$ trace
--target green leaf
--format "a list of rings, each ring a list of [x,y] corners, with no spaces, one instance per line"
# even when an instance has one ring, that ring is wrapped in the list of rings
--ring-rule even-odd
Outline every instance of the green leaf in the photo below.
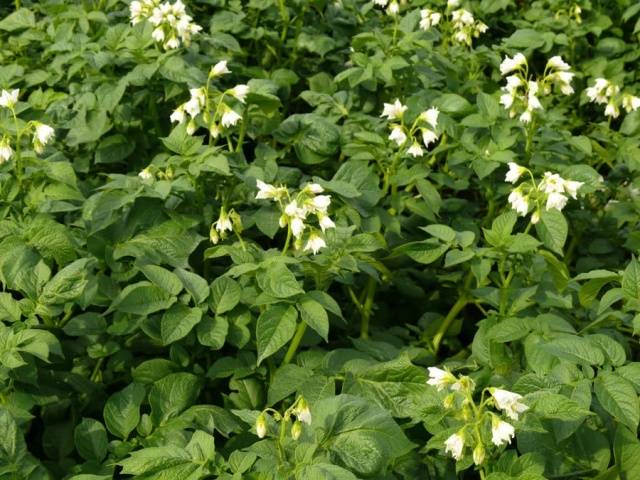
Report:
[[[206,280],[199,275],[181,268],[177,268],[174,273],[175,273],[182,283],[184,287],[189,293],[197,305],[201,304],[208,298],[210,291],[209,285]]]
[[[182,283],[177,275],[162,267],[155,265],[147,265],[140,267],[140,269],[147,279],[170,294],[174,296],[179,294],[183,287]]]
[[[145,396],[145,390],[142,385],[135,383],[131,383],[121,391],[111,395],[105,404],[103,414],[106,426],[112,434],[122,439],[127,439],[129,435],[136,427],[140,419],[140,408]]]
[[[540,214],[540,220],[536,225],[536,231],[540,239],[546,247],[560,255],[563,255],[563,247],[566,241],[568,230],[568,225],[565,218],[560,211],[553,209],[548,210],[542,210]]]
[[[191,156],[196,154],[202,145],[202,138],[189,135],[186,131],[186,125],[179,125],[171,131],[170,136],[161,139],[166,148],[179,155],[187,156]]]
[[[617,466],[621,474],[621,480],[630,480],[640,478],[640,440],[639,442],[636,430],[629,430],[620,425],[616,430],[613,449]]]
[[[304,296],[299,302],[297,306],[302,320],[322,337],[326,342],[328,341],[329,323],[327,312],[320,303],[310,297]]]
[[[151,410],[151,418],[156,426],[161,425],[170,418],[175,416],[184,410],[196,400],[200,390],[200,383],[197,376],[187,373],[176,373],[170,374],[154,383],[149,393],[148,399]]]
[[[176,301],[175,297],[171,295],[163,289],[147,281],[142,281],[127,286],[122,290],[114,300],[109,308],[108,312],[116,310],[120,312],[146,316],[152,313],[169,308]]]
[[[350,395],[338,395],[338,396],[320,400],[312,408],[312,425],[321,444],[329,451],[334,462],[360,476],[369,477],[384,472],[392,461],[409,452],[413,447],[400,428],[393,420],[388,412],[370,401]]]
[[[21,8],[6,16],[0,23],[0,29],[11,32],[23,29],[32,28],[36,25],[34,12],[26,8]]]
[[[106,431],[102,423],[96,420],[88,418],[84,418],[76,427],[74,431],[74,438],[76,447],[80,455],[86,460],[93,460],[100,462],[106,457],[108,444],[107,435]]]
[[[257,275],[258,286],[267,294],[277,298],[286,298],[303,293],[305,293],[296,279],[295,275],[289,270],[285,264],[281,263],[275,263],[267,267]]]
[[[214,318],[206,317],[197,325],[197,337],[199,342],[203,345],[210,347],[214,350],[218,350],[222,348],[228,335],[229,323],[226,317],[217,315]]]
[[[216,314],[221,314],[230,311],[239,303],[241,296],[241,289],[238,283],[230,277],[222,276],[213,281],[211,285],[212,297],[212,304]]]
[[[625,300],[631,302],[635,305],[640,305],[640,261],[634,256],[624,272],[622,278],[622,289]]]
[[[258,317],[256,328],[256,340],[258,355],[257,363],[259,365],[262,361],[275,353],[287,343],[293,336],[296,328],[297,312],[293,306],[278,305],[269,307]]]
[[[151,447],[132,452],[129,457],[118,462],[122,469],[122,474],[137,475],[139,479],[158,480],[167,480],[171,479],[190,480],[199,480],[204,477],[205,472],[204,466],[194,463],[189,453],[185,449],[174,446],[162,446],[160,447]]]
[[[634,432],[637,430],[640,419],[640,405],[638,397],[632,384],[624,378],[614,373],[601,371],[594,382],[594,389],[596,396],[604,409],[617,420],[626,426]]]
[[[442,112],[447,113],[461,113],[470,112],[472,108],[471,104],[464,98],[456,94],[448,93],[441,96],[433,102],[436,107],[439,107]]]
[[[584,363],[594,365],[602,365],[605,360],[604,355],[601,350],[588,340],[588,339],[573,335],[562,335],[548,342],[542,346],[544,350],[558,357],[574,363]]]
[[[191,308],[179,303],[169,308],[162,316],[160,327],[162,341],[164,345],[168,345],[183,338],[191,331],[193,327],[199,323],[202,317],[202,310],[199,308]]]

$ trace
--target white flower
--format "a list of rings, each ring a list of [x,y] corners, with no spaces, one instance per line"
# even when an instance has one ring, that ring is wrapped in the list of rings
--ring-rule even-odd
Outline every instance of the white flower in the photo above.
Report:
[[[421,132],[424,145],[428,148],[431,143],[433,143],[438,140],[438,137],[436,133],[428,129],[424,128],[425,129],[421,129]]]
[[[420,29],[427,30],[436,25],[440,22],[441,18],[441,14],[432,10],[428,9],[422,9],[421,12]]]
[[[147,182],[153,180],[154,177],[152,173],[150,172],[148,167],[143,169],[143,170],[139,172],[138,177],[143,181]]]
[[[598,104],[602,104],[607,103],[609,94],[608,92],[615,90],[615,88],[611,89],[611,83],[607,80],[603,78],[597,78],[594,85],[592,87],[588,87],[585,92],[590,101]]]
[[[522,216],[526,215],[529,209],[529,205],[527,197],[523,196],[520,190],[516,189],[511,192],[508,198],[508,201],[511,205],[512,209]]]
[[[565,95],[571,95],[575,92],[572,86],[568,84],[562,84],[560,88],[562,93]]]
[[[38,122],[34,122],[35,132],[33,140],[34,148],[37,153],[41,153],[44,147],[53,137],[55,132],[53,128],[45,124]]]
[[[296,238],[300,238],[306,226],[305,226],[303,218],[297,216],[292,218],[291,217],[290,224],[293,236]]]
[[[142,14],[142,7],[143,9],[141,2],[137,0],[134,0],[130,5],[130,13],[131,23],[134,25],[142,20],[141,16]]]
[[[547,171],[544,174],[543,180],[539,184],[538,188],[548,194],[553,193],[562,193],[565,188],[565,180],[558,174],[553,174]]]
[[[208,74],[214,77],[218,77],[225,74],[226,73],[232,73],[230,72],[232,71],[227,68],[227,61],[225,60],[221,60],[212,67],[211,68],[211,72]]]
[[[406,134],[405,134],[403,129],[399,126],[395,126],[392,130],[392,131],[388,138],[393,141],[399,146],[401,146],[406,142],[407,138]]]
[[[295,414],[299,421],[308,425],[311,425],[311,413],[306,401],[302,396],[298,401],[297,410],[296,408]]]
[[[320,235],[315,233],[311,233],[306,244],[304,248],[305,251],[312,251],[314,255],[317,254],[320,249],[326,247],[326,243],[324,239]],[[302,421],[302,418],[298,417],[301,421]]]
[[[387,9],[387,13],[390,15],[397,15],[399,11],[399,5],[396,0],[392,0]]]
[[[309,200],[309,202],[313,210],[325,213],[331,202],[331,195],[318,195]]]
[[[502,75],[504,75],[518,69],[527,63],[526,57],[522,53],[518,53],[512,58],[506,56],[502,62],[500,66],[500,70]]]
[[[571,196],[571,198],[576,199],[577,197],[577,192],[580,187],[584,184],[583,182],[567,180],[565,180],[564,183],[564,188],[565,192]]]
[[[437,128],[439,112],[439,109],[436,107],[431,107],[420,115],[420,118],[428,123],[435,129]]]
[[[180,106],[176,108],[172,114],[171,113],[170,120],[172,122],[177,122],[178,124],[182,124],[185,120],[186,118],[184,105],[180,105]]]
[[[287,191],[286,187],[276,187],[272,185],[257,179],[256,184],[258,191],[255,198],[258,199],[277,199],[282,198],[284,194],[285,196]]]
[[[427,384],[431,385],[437,388],[438,391],[441,391],[451,385],[456,381],[456,377],[448,371],[435,367],[428,367],[429,375],[429,380],[427,380]]]
[[[515,99],[514,95],[510,93],[507,93],[500,96],[500,104],[501,104],[506,108],[504,109],[509,109],[512,105]]]
[[[475,31],[474,35],[478,38],[479,34],[484,33],[488,30],[488,26],[482,22],[478,21],[475,26]]]
[[[375,4],[379,6],[384,7],[387,5],[388,1],[389,0],[373,0]]]
[[[566,71],[570,69],[570,65],[563,61],[562,57],[560,56],[554,56],[548,60],[547,64],[547,68],[553,68],[557,70]]]
[[[524,84],[524,82],[520,76],[516,75],[511,75],[507,77],[506,78],[507,84],[504,88],[507,92],[511,93],[518,89],[518,88]]]
[[[510,424],[494,416],[492,419],[492,442],[498,447],[504,444],[509,444],[514,436],[515,435],[515,431],[514,427]]]
[[[447,7],[450,8],[455,8],[459,6],[460,2],[460,0],[448,0],[447,3]]]
[[[445,452],[450,454],[456,461],[460,460],[462,457],[464,446],[464,437],[459,433],[455,433],[446,439],[444,443],[445,447]]]
[[[156,28],[155,28],[152,33],[152,37],[156,42],[160,42],[164,41],[165,37],[165,33],[162,27],[161,26]]]
[[[520,115],[519,120],[524,123],[530,123],[532,119],[531,110],[526,110]]]
[[[224,112],[221,119],[221,123],[223,127],[228,128],[236,125],[238,121],[242,119],[242,116],[240,115],[232,109],[227,107]]]
[[[407,153],[415,158],[415,157],[419,157],[423,156],[423,150],[420,145],[416,142],[414,140],[414,142],[411,146],[407,151]]]
[[[397,98],[394,103],[384,103],[383,108],[383,112],[380,117],[386,117],[390,120],[399,119],[401,118],[408,107],[402,104]]]
[[[626,111],[629,113],[636,110],[640,107],[640,98],[629,94],[625,94],[622,98],[622,104]]]
[[[10,145],[8,137],[4,137],[0,142],[0,164],[4,163],[10,159],[13,153],[13,151]]]
[[[327,229],[334,228],[335,228],[335,224],[328,215],[327,215],[323,213],[318,213],[317,215],[319,223],[319,225],[323,232]]]
[[[217,124],[213,123],[212,123],[209,128],[209,131],[212,138],[216,138],[220,135],[221,131],[221,130]]]
[[[244,84],[240,84],[233,87],[235,88],[230,89],[229,93],[235,98],[240,101],[240,102],[245,103],[245,99],[248,94],[250,90],[249,86]]]
[[[215,227],[218,232],[222,234],[226,231],[233,232],[233,228],[231,220],[229,216],[222,207],[218,220],[215,223]]]
[[[509,170],[505,177],[505,181],[511,183],[515,183],[520,177],[522,175],[526,172],[526,168],[520,166],[514,162],[508,162]]]
[[[547,198],[546,206],[546,210],[555,209],[561,211],[565,207],[568,200],[563,194],[554,192],[549,194]]]
[[[455,23],[460,23],[464,25],[470,25],[474,23],[474,17],[470,12],[465,9],[459,9],[452,12],[452,21]]]
[[[322,193],[325,189],[320,185],[316,183],[309,183],[302,189],[306,192],[316,194]]]
[[[299,208],[298,204],[296,200],[293,200],[285,206],[284,212],[287,216],[291,217],[295,217],[298,216],[303,217],[305,216],[304,211],[303,209]]]
[[[605,109],[605,116],[609,116],[613,118],[617,118],[618,117],[620,112],[618,106],[614,103],[612,101],[607,104],[607,105]]]
[[[521,402],[520,401],[523,397],[516,393],[497,388],[490,388],[489,390],[495,401],[496,407],[503,412],[510,418],[517,421],[520,414],[529,409],[529,407]]]
[[[206,96],[204,88],[194,88],[190,90],[190,100],[183,104],[183,108],[192,118],[197,116],[201,111],[206,102]]]
[[[19,93],[19,89],[15,89],[10,91],[2,90],[0,97],[0,106],[6,108],[13,109],[18,100]]]

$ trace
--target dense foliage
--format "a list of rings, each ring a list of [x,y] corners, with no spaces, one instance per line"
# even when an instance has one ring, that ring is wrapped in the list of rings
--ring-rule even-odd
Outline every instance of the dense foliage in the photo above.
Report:
[[[25,480],[353,479],[640,479],[639,419],[640,249],[640,5],[634,0],[158,0],[17,0],[0,5],[0,478]]]

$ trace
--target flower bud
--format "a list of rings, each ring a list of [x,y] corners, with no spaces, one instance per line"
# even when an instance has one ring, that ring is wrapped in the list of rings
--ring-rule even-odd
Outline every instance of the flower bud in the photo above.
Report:
[[[257,435],[259,438],[263,438],[266,436],[267,430],[267,426],[266,419],[264,413],[262,413],[257,417],[255,425]]]
[[[482,444],[478,443],[474,449],[473,452],[473,458],[474,462],[476,465],[480,465],[484,462],[485,458],[485,450]]]
[[[300,421],[296,420],[293,424],[291,428],[291,434],[293,441],[297,441],[302,433],[302,428],[303,430],[302,424]]]

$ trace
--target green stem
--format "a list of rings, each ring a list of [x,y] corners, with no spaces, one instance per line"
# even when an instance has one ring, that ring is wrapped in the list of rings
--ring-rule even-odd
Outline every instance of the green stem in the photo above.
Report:
[[[451,308],[434,336],[433,341],[434,353],[437,354],[443,338],[454,320],[461,311],[469,302],[466,292],[471,280],[471,272],[469,272],[466,278],[461,292],[459,292],[459,297]]]
[[[19,0],[15,0],[15,4],[16,10],[20,9],[21,7],[21,1]]]
[[[369,338],[369,329],[370,321],[375,294],[377,285],[375,280],[373,277],[369,277],[368,282],[366,287],[366,297],[362,307],[361,316],[361,321],[360,336],[363,340]]]
[[[16,132],[16,148],[15,152],[16,158],[16,176],[18,180],[19,185],[22,185],[23,175],[23,167],[21,153],[21,133],[19,130],[19,126],[17,116],[14,109],[12,109],[12,113]]]
[[[290,243],[292,235],[291,227],[289,224],[287,231],[287,235],[284,247],[283,246],[282,254],[283,256],[287,253]]]
[[[289,364],[292,360],[296,353],[306,330],[307,324],[302,320],[298,325],[296,331],[287,351],[284,358],[281,366],[284,365]]]
[[[241,122],[239,136],[237,142],[235,151],[240,152],[243,145],[243,143],[246,131],[246,123],[248,119],[248,112],[249,111],[245,110],[245,115]]]
[[[104,361],[104,357],[100,358],[99,358],[91,374],[90,379],[92,382],[96,382],[98,378],[98,374],[100,373],[100,370]]]

